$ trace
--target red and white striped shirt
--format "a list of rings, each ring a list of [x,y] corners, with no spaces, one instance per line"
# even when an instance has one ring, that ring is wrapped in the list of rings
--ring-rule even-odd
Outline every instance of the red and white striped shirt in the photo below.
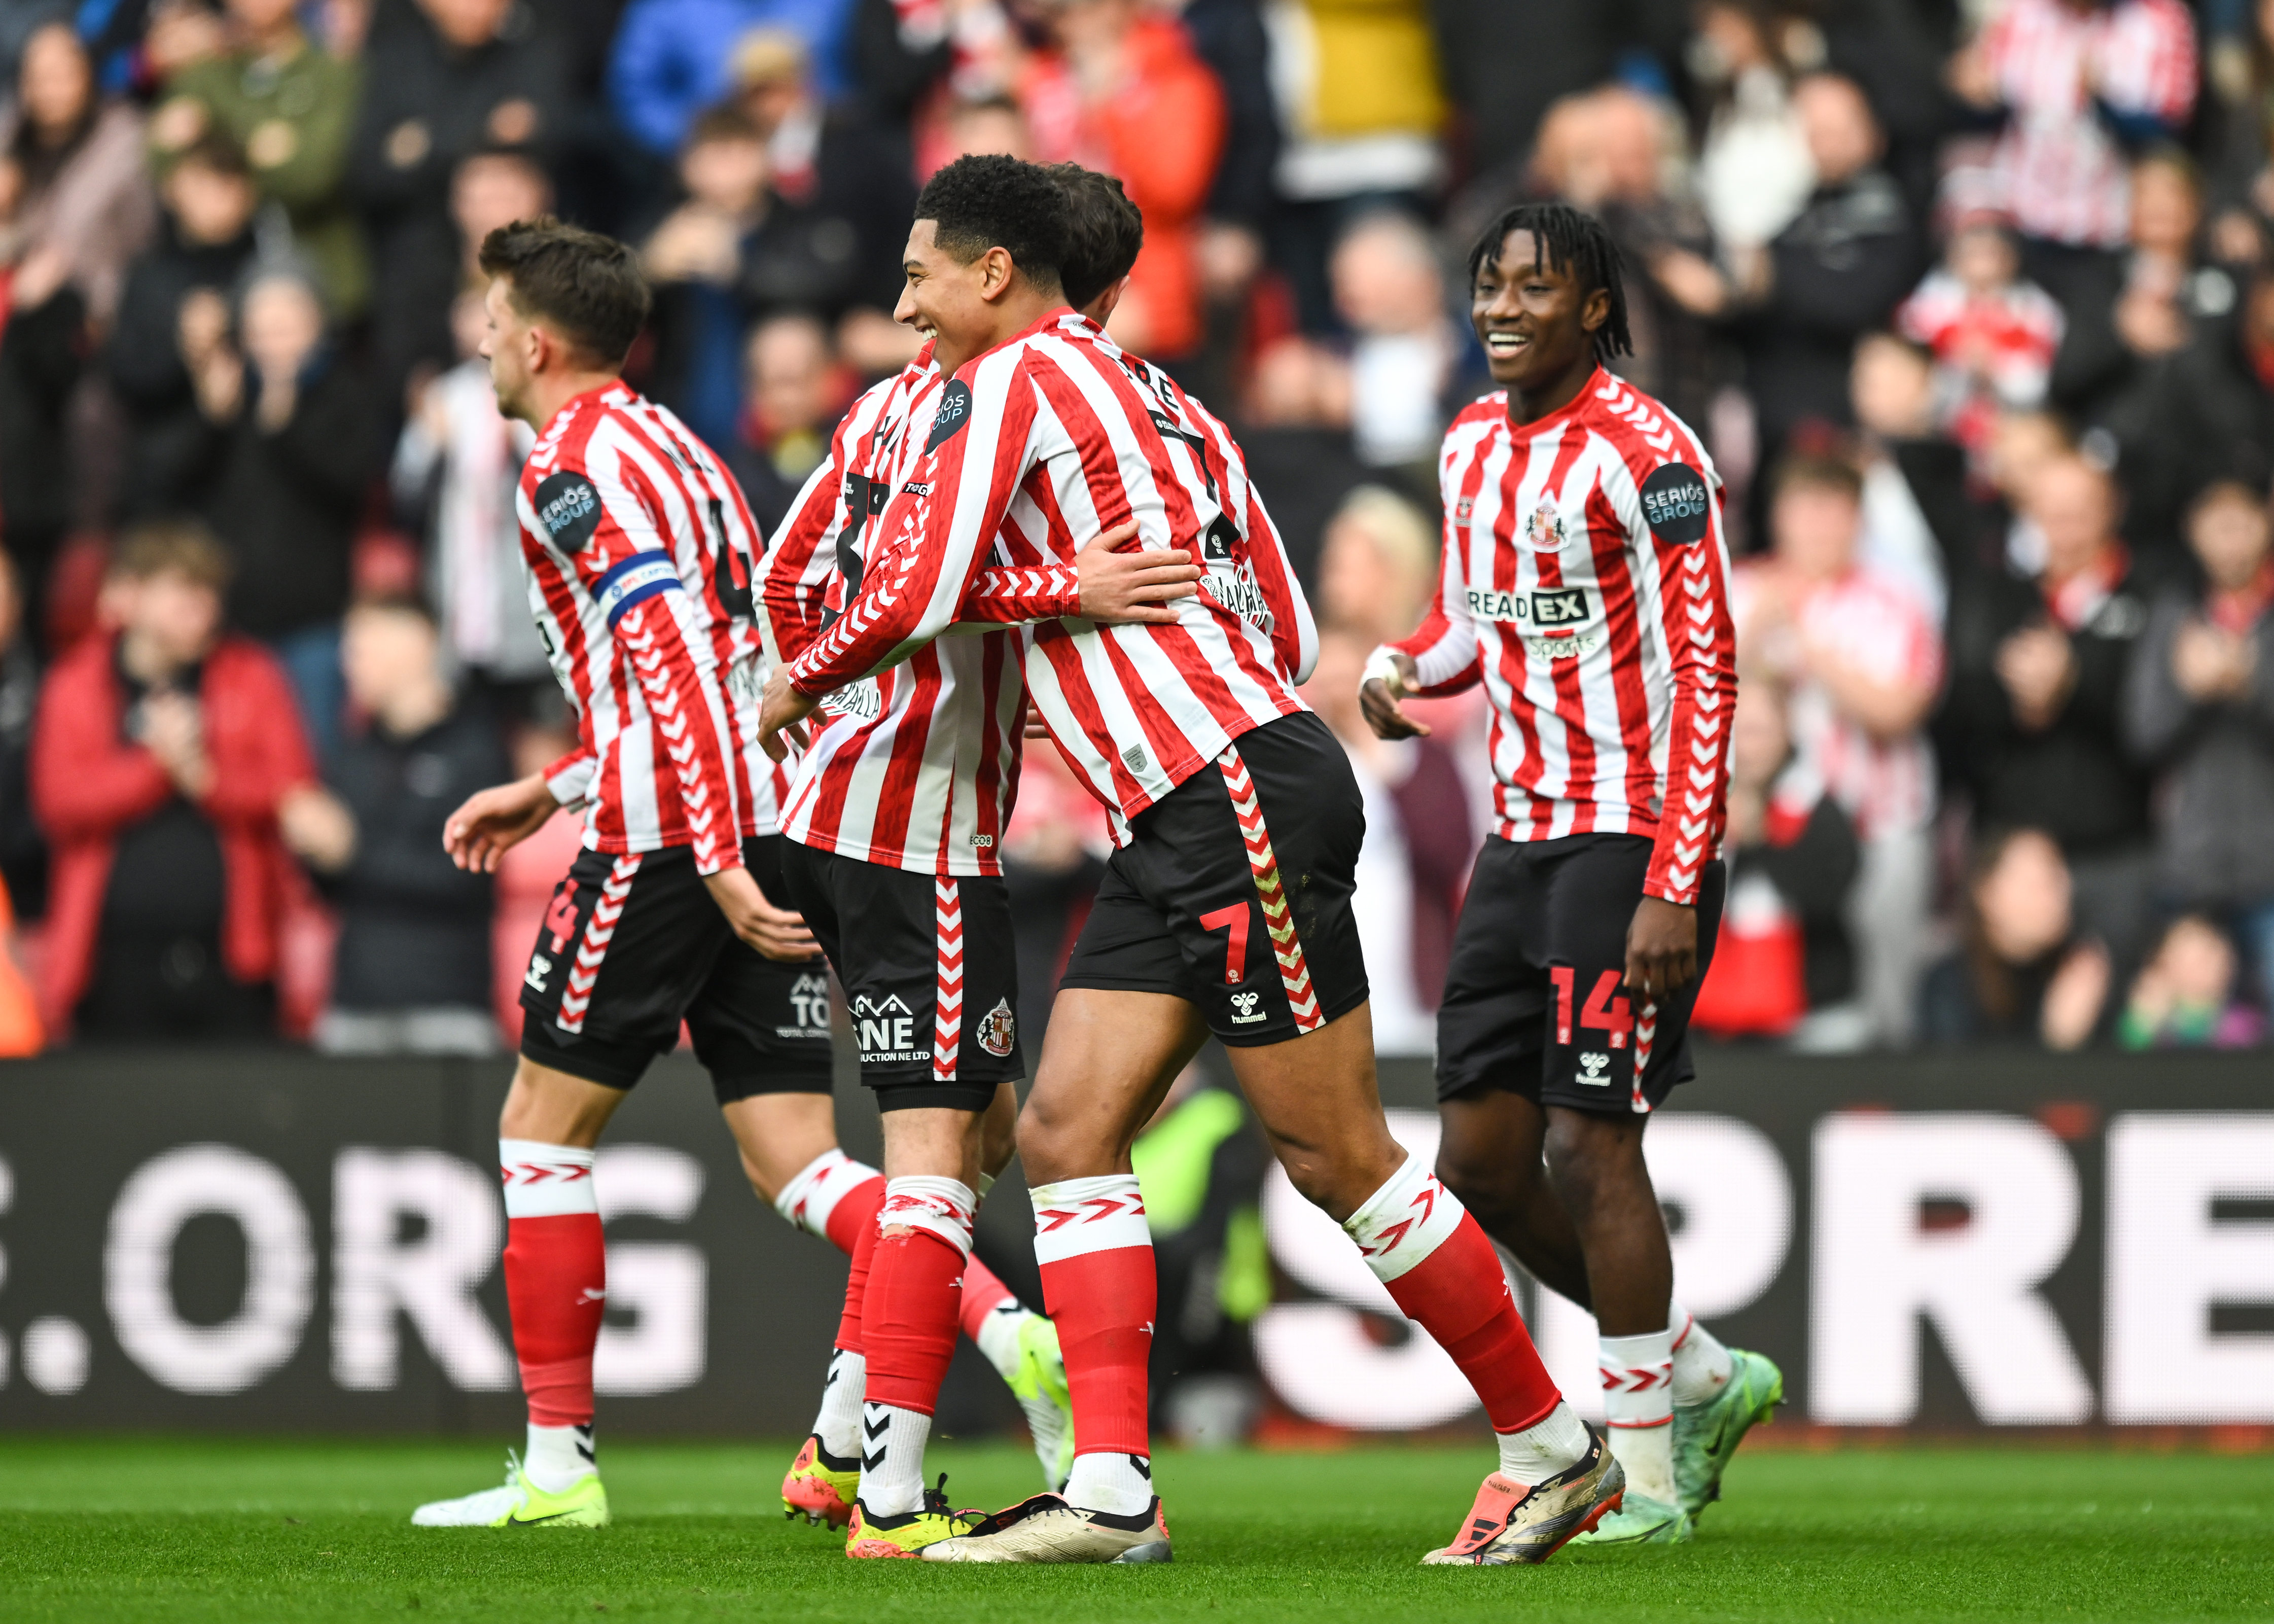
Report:
[[[802,845],[880,865],[944,875],[996,875],[1019,772],[1023,697],[1015,633],[999,629],[930,643],[900,664],[830,695],[821,707],[818,731],[799,761],[783,808],[782,831]],[[805,485],[766,554],[761,590],[774,658],[794,658],[813,644],[861,588],[866,555],[874,551],[872,527],[911,461],[909,424],[918,445],[944,384],[926,347],[915,364],[863,394],[832,435],[830,455]]]
[[[1283,547],[1227,431],[1155,367],[1120,350],[1088,319],[1063,310],[966,365],[912,421],[930,424],[923,443],[893,474],[898,484],[865,548],[870,560],[855,600],[788,668],[800,692],[822,695],[901,659],[958,620],[1071,614],[1079,603],[1073,561],[1080,545],[1133,517],[1143,547],[1190,549],[1207,571],[1200,592],[1179,601],[1177,624],[1102,627],[1081,620],[1045,620],[1023,634],[1027,694],[1076,774],[1115,817],[1116,839],[1127,841],[1124,824],[1211,762],[1241,733],[1306,707],[1293,688],[1316,654],[1316,634]]]
[[[1439,461],[1445,523],[1441,591],[1417,633],[1394,646],[1414,657],[1423,694],[1451,693],[1482,680],[1494,708],[1489,740],[1499,835],[1520,842],[1588,832],[1628,832],[1654,838],[1645,893],[1684,905],[1695,903],[1702,863],[1718,854],[1725,820],[1729,722],[1736,693],[1735,640],[1716,476],[1696,434],[1658,403],[1600,369],[1571,404],[1521,426],[1509,423],[1504,392],[1482,397],[1455,418]]]
[[[2096,102],[2120,116],[2143,117],[2174,128],[2185,121],[2197,94],[2197,50],[2193,19],[2182,0],[2121,0],[2084,10],[2061,0],[2013,0],[1985,29],[1982,45],[2010,121],[1999,138],[1993,165],[2016,225],[2024,234],[2070,244],[2109,247],[2123,243],[2129,229],[2128,175],[2126,156],[2098,116]]]
[[[525,462],[516,497],[532,609],[555,674],[578,715],[579,747],[545,770],[551,790],[564,805],[587,808],[586,847],[622,854],[688,845],[704,875],[740,865],[739,837],[771,832],[782,778],[756,743],[764,670],[749,586],[758,537],[738,486],[706,447],[668,412],[619,384],[575,397],[551,419]]]

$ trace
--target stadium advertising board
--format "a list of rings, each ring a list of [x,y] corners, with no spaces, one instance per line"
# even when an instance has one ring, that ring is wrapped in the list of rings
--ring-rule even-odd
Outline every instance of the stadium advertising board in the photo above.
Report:
[[[1811,1063],[1722,1052],[1653,1124],[1647,1145],[1673,1229],[1678,1293],[1728,1340],[1771,1352],[1787,1370],[1793,1416],[1833,1426],[1965,1428],[2274,1424],[2274,1120],[2264,1061],[2247,1056],[2059,1059],[2022,1054]],[[185,1058],[78,1056],[10,1065],[0,1087],[0,1427],[493,1432],[508,1436],[521,1415],[497,1260],[504,1227],[491,1152],[502,1064],[332,1062],[273,1054]],[[842,1261],[753,1199],[697,1075],[676,1060],[651,1078],[620,1116],[595,1175],[609,1237],[609,1312],[595,1367],[610,1431],[704,1436],[795,1433],[809,1417],[835,1316]],[[1259,1368],[1286,1408],[1308,1420],[1373,1432],[1461,1424],[1475,1406],[1446,1357],[1402,1323],[1339,1233],[1273,1174],[1261,1197],[1278,1297],[1253,1327]],[[1535,1335],[1565,1390],[1593,1405],[1594,1328],[1580,1310],[1518,1282]],[[981,1247],[1013,1287],[1039,1300],[1015,1169],[982,1214]],[[1011,1418],[998,1387],[962,1365],[943,1400],[943,1426],[976,1432]],[[1418,1149],[1434,1139],[1425,1067],[1386,1075],[1396,1132]],[[858,1089],[845,1089],[849,1148],[873,1155],[875,1121]]]

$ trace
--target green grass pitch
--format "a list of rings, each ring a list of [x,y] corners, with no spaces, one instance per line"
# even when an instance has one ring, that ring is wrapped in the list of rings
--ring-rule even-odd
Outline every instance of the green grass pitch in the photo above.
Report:
[[[17,1438],[0,1441],[0,1620],[312,1620],[389,1618],[536,1620],[783,1617],[862,1624],[1096,1624],[1103,1620],[2186,1620],[2274,1619],[2274,1456],[2007,1449],[1905,1449],[1741,1456],[1697,1544],[1677,1551],[1563,1553],[1545,1568],[1422,1571],[1414,1559],[1450,1536],[1487,1461],[1485,1450],[1379,1447],[1329,1455],[1163,1455],[1158,1467],[1178,1553],[1173,1567],[1043,1570],[847,1562],[832,1535],[781,1519],[775,1491],[788,1447],[614,1445],[604,1450],[617,1525],[606,1530],[413,1530],[405,1521],[412,1503],[497,1482],[500,1451],[458,1443],[139,1441]],[[940,1445],[932,1453],[958,1504],[996,1505],[1031,1491],[1033,1457],[1007,1446]]]

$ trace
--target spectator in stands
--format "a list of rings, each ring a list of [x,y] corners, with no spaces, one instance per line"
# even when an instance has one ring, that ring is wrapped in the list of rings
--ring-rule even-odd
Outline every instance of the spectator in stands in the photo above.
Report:
[[[1986,213],[1960,222],[1946,245],[1945,257],[1896,312],[1896,326],[1905,335],[1928,347],[1936,361],[1939,414],[1950,432],[1978,462],[1984,461],[2000,410],[2029,410],[2042,405],[2067,324],[2063,311],[2049,294],[2021,274],[2019,248],[2004,220]]]
[[[447,318],[450,302],[463,279],[473,246],[463,240],[454,210],[467,161],[483,153],[522,154],[542,168],[552,161],[569,132],[566,64],[551,39],[529,26],[527,13],[510,0],[417,0],[415,15],[375,40],[365,63],[365,86],[350,155],[349,180],[368,232],[376,274],[376,341],[381,387],[394,399],[414,365],[444,366],[453,360]]]
[[[1421,228],[1403,213],[1382,211],[1361,218],[1337,245],[1330,267],[1337,312],[1352,333],[1349,385],[1354,445],[1361,462],[1387,472],[1425,500],[1436,498],[1435,462],[1442,432],[1451,415],[1446,399],[1464,347],[1447,313],[1443,278],[1434,246]]]
[[[1948,576],[1954,568],[1976,568],[1984,548],[1985,521],[1969,494],[1967,455],[1938,427],[1933,360],[1923,348],[1894,334],[1875,333],[1859,342],[1850,380],[1851,398],[1859,428],[1858,455],[1864,478],[1863,533],[1857,558],[1864,566],[1903,583],[1940,628],[1947,616]]]
[[[1433,1052],[1435,1009],[1442,999],[1458,906],[1482,836],[1468,816],[1467,799],[1452,752],[1434,735],[1388,741],[1376,738],[1360,713],[1358,696],[1365,663],[1378,640],[1370,627],[1329,624],[1321,630],[1319,659],[1304,693],[1344,746],[1364,799],[1367,835],[1356,868],[1354,906],[1360,935],[1368,944],[1374,1046],[1382,1054],[1421,1056]]]
[[[2024,238],[2031,277],[2068,304],[2072,274],[2089,267],[2093,252],[2120,244],[2127,234],[2129,199],[2124,153],[2179,134],[2194,103],[2198,82],[2195,30],[2183,0],[2012,0],[1953,61],[1949,83],[1960,97],[1977,109],[2006,116],[1993,161],[1996,181]]]
[[[634,0],[626,7],[612,50],[606,81],[608,96],[621,124],[648,153],[666,160],[681,147],[697,114],[733,91],[735,47],[752,29],[772,26],[796,34],[814,63],[817,80],[824,97],[834,98],[850,92],[847,25],[852,7],[846,0]]]
[[[1627,282],[1631,357],[1620,363],[1621,374],[1668,405],[1702,432],[1709,425],[1712,393],[1717,380],[1717,324],[1731,309],[1736,289],[1717,260],[1717,248],[1706,214],[1687,191],[1668,185],[1678,163],[1678,113],[1668,102],[1616,84],[1562,100],[1544,122],[1525,190],[1562,199],[1600,215],[1637,273]],[[1518,198],[1514,187],[1493,192],[1480,184],[1465,192],[1456,214],[1465,219],[1482,206],[1493,214]]]
[[[1344,499],[1366,477],[1352,446],[1349,368],[1320,342],[1291,335],[1263,350],[1253,367],[1241,411],[1239,438],[1252,477],[1261,492],[1306,592],[1317,592],[1322,538],[1330,520]]]
[[[156,213],[142,154],[142,120],[132,105],[100,98],[85,49],[69,22],[50,21],[30,35],[22,55],[15,102],[0,128],[0,160],[9,201],[5,254],[13,266],[10,303],[18,311],[33,311],[66,285],[75,290],[97,330],[108,329],[130,261],[152,237]]]
[[[2035,582],[1986,572],[1954,583],[1950,632],[1951,689],[1942,718],[1946,758],[1970,795],[1977,828],[2031,828],[2054,838],[2074,872],[2077,910],[2083,929],[2106,944],[2124,966],[2142,944],[2147,893],[2147,784],[2120,736],[2125,676],[2148,616],[2131,583],[2128,552],[2116,532],[2117,494],[2107,474],[2074,455],[2036,472],[2023,496],[2044,546],[2044,565]]]
[[[915,194],[906,132],[879,124],[857,97],[826,102],[811,72],[811,53],[794,32],[770,26],[746,34],[734,49],[734,97],[766,142],[770,187],[787,205],[798,211],[832,279],[825,297],[794,289],[753,288],[755,297],[776,304],[802,300],[833,315],[842,311],[843,342],[864,374],[894,372],[914,357],[910,331],[890,320],[902,283],[902,256]]]
[[[2164,149],[2133,165],[2128,252],[2098,257],[2072,278],[2073,323],[2052,377],[2059,405],[2112,443],[2126,495],[2126,521],[2143,576],[2162,582],[2187,573],[2180,532],[2186,505],[2194,493],[2215,477],[2240,473],[2257,482],[2274,470],[2274,446],[2257,422],[2264,389],[2247,371],[2233,340],[2240,294],[2227,269],[2200,264],[2198,240],[2202,212],[2198,177],[2192,162],[2175,149]]]
[[[2076,929],[2070,874],[2057,842],[2041,831],[2024,829],[1991,834],[1979,844],[1967,888],[1961,947],[1928,974],[1923,995],[1920,1028],[1931,1043],[2016,1041],[2061,1050],[2081,1049],[2102,1027],[2113,975],[2108,950]]]
[[[1699,197],[1717,239],[1741,255],[1762,248],[1795,220],[1822,178],[1793,97],[1792,84],[1796,67],[1772,8],[1736,0],[1710,0],[1698,8],[1695,45],[1699,89],[1708,97],[1698,173]]]
[[[1793,105],[1804,132],[1818,180],[1803,207],[1751,262],[1746,280],[1753,307],[1747,339],[1748,380],[1759,425],[1759,444],[1772,459],[1785,449],[1793,427],[1809,420],[1842,425],[1850,421],[1848,379],[1856,343],[1863,334],[1883,326],[1917,276],[1923,256],[1919,231],[1900,188],[1881,164],[1884,139],[1870,107],[1853,81],[1827,72],[1803,78],[1793,92]]]
[[[1985,528],[1979,562],[1993,575],[2009,572],[2025,578],[2035,577],[2045,566],[2044,539],[2029,511],[2028,494],[2041,473],[2074,457],[2079,453],[2075,439],[2067,421],[2051,410],[2008,411],[2001,412],[1990,440],[1987,472],[1989,490],[1983,494],[1983,523]]]
[[[1223,151],[1226,116],[1223,90],[1178,23],[1138,0],[1053,0],[1048,10],[1056,51],[1030,58],[1017,90],[1045,161],[1072,160],[1118,177],[1144,216],[1144,243],[1131,279],[1108,325],[1116,340],[1148,357],[1172,363],[1193,354],[1204,335],[1196,234]]]
[[[14,103],[0,124],[0,263],[7,267],[6,331],[0,337],[0,523],[33,605],[45,605],[49,575],[69,528],[103,516],[103,493],[95,489],[100,448],[85,431],[84,357],[113,318],[128,262],[152,234],[155,214],[141,159],[140,120],[129,106],[98,99],[87,56],[68,22],[52,19],[29,35],[19,71]]]
[[[227,297],[256,256],[253,217],[260,200],[241,153],[224,134],[210,133],[176,158],[161,189],[165,214],[158,241],[131,266],[103,362],[112,387],[125,414],[129,432],[118,505],[128,516],[149,516],[162,507],[167,495],[159,471],[182,463],[177,440],[200,432],[196,394],[185,357],[210,350],[228,324]]]
[[[1443,175],[1442,131],[1447,109],[1427,0],[1297,0],[1271,14],[1284,37],[1273,44],[1273,82],[1284,137],[1275,177],[1281,204],[1270,231],[1272,260],[1293,286],[1300,325],[1310,334],[1333,333],[1336,320],[1326,269],[1332,245],[1353,216],[1386,204],[1423,214]]]
[[[276,806],[314,775],[285,673],[259,644],[222,629],[222,604],[230,567],[222,546],[199,527],[176,523],[128,533],[102,588],[103,634],[85,639],[56,665],[41,698],[31,761],[34,801],[54,852],[42,997],[51,1032],[72,1022],[85,1041],[255,1038],[272,1032],[280,928],[297,878],[276,832]]]
[[[49,853],[33,804],[30,772],[34,726],[41,685],[40,668],[32,652],[20,583],[12,560],[0,552],[0,882],[4,880],[16,921],[36,920],[46,912]]]
[[[1526,157],[1552,105],[1581,87],[1597,86],[1610,78],[1621,55],[1638,49],[1655,51],[1668,62],[1680,54],[1679,12],[1615,0],[1539,0],[1517,8],[1493,0],[1438,0],[1431,7],[1445,92],[1466,118],[1474,167],[1480,174],[1511,170]]]
[[[1420,621],[1437,583],[1437,542],[1429,522],[1408,500],[1381,485],[1363,485],[1352,492],[1336,510],[1326,530],[1318,568],[1317,605],[1321,620],[1384,643],[1409,636]]]
[[[166,78],[163,100],[151,120],[148,134],[160,176],[210,132],[225,133],[244,154],[264,199],[280,204],[290,224],[294,249],[312,261],[332,315],[352,320],[365,310],[371,289],[370,263],[346,186],[350,145],[363,81],[356,62],[328,53],[304,34],[294,0],[226,0],[229,28],[222,52],[190,61]]]
[[[710,445],[730,444],[742,415],[741,342],[746,314],[745,286],[750,244],[785,208],[770,192],[767,150],[763,133],[741,108],[729,104],[710,109],[696,120],[680,159],[680,177],[687,196],[648,237],[643,252],[646,274],[656,286],[655,327],[658,346],[652,394],[676,412]],[[809,259],[798,292],[819,293],[820,265]]]
[[[1864,855],[1852,900],[1860,1002],[1879,1041],[1900,1044],[1910,1037],[1932,877],[1933,757],[1923,729],[1942,678],[1942,644],[1928,610],[1896,580],[1858,565],[1864,483],[1850,464],[1829,457],[1795,457],[1780,468],[1772,490],[1772,555],[1742,568],[1734,591],[1741,664],[1762,669],[1791,693],[1789,726],[1799,753],[1853,823]]]
[[[2233,922],[2248,951],[2263,1001],[2274,1009],[2274,569],[2266,505],[2259,494],[2236,483],[2221,483],[2203,492],[2188,516],[2189,538],[2205,584],[2197,590],[2170,590],[2155,602],[2131,665],[2123,728],[2131,748],[2160,778],[2156,882],[2158,899],[2168,906],[2203,911]]]
[[[812,316],[790,313],[764,322],[752,328],[746,348],[749,403],[727,456],[763,533],[769,535],[783,518],[813,468],[827,455],[831,433],[850,402],[854,380],[832,350],[826,328]]]
[[[1856,958],[1847,919],[1862,857],[1852,824],[1814,767],[1794,749],[1787,718],[1788,693],[1773,677],[1750,673],[1742,682],[1732,723],[1728,818],[1724,846],[1729,885],[1718,942],[1691,1019],[1716,1037],[1788,1038],[1801,1049],[1820,1052],[1860,1049],[1874,1035],[1871,1019],[1856,1002]]]
[[[2241,1048],[2263,1042],[2267,1030],[2264,1016],[2239,999],[2240,964],[2233,943],[2214,922],[2200,914],[2187,914],[2171,922],[2134,982],[2116,1032],[2120,1046],[2135,1049],[2175,1047]]]
[[[515,718],[525,714],[531,692],[553,687],[544,649],[531,614],[516,497],[521,469],[535,436],[527,426],[501,415],[487,365],[478,352],[486,323],[481,292],[469,288],[452,307],[459,365],[421,387],[395,451],[390,479],[397,518],[425,541],[425,577],[440,612],[442,645],[451,664],[482,691],[494,711]]]
[[[439,631],[428,610],[411,599],[380,599],[358,605],[347,615],[342,652],[349,694],[369,724],[343,747],[322,788],[306,786],[287,795],[279,808],[281,833],[341,914],[330,1005],[315,1029],[315,1046],[329,1054],[488,1054],[500,1046],[490,1004],[491,876],[460,870],[443,850],[442,829],[448,814],[474,789],[505,779],[507,763],[493,718],[461,703],[441,672]]]
[[[175,498],[202,514],[230,550],[235,568],[229,604],[231,626],[267,642],[290,673],[308,733],[327,760],[338,739],[343,695],[338,661],[339,618],[349,595],[350,549],[373,462],[368,385],[331,343],[320,299],[312,280],[289,267],[261,272],[243,291],[232,332],[194,335],[203,347],[187,356],[202,422],[171,475]]]

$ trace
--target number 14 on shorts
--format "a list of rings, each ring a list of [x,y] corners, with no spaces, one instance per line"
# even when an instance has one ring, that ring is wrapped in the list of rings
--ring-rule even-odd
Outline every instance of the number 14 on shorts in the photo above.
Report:
[[[1630,1000],[1620,993],[1623,973],[1616,969],[1603,969],[1594,978],[1583,1004],[1577,996],[1580,974],[1571,965],[1552,964],[1548,972],[1555,996],[1554,1041],[1548,1054],[1549,1080],[1625,1090],[1632,1082],[1634,1056],[1631,1041],[1634,1024]]]

